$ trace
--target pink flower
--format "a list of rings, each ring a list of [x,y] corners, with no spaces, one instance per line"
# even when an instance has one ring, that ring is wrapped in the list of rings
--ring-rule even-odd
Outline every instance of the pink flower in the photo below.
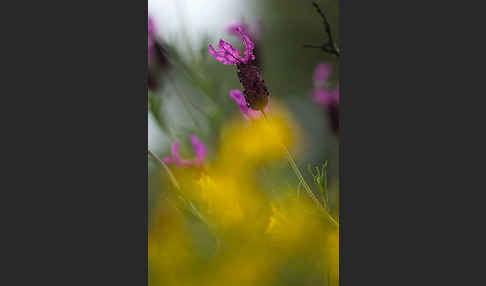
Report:
[[[339,104],[339,90],[337,87],[333,89],[315,88],[312,93],[313,100],[317,103],[326,106],[328,106],[332,104]]]
[[[245,46],[244,55],[246,56],[242,57],[239,55],[240,53],[237,49],[233,48],[231,44],[221,39],[218,45],[218,50],[215,50],[210,43],[208,50],[210,55],[216,58],[220,62],[227,65],[234,64],[247,64],[249,60],[254,60],[255,58],[254,53],[253,55],[254,43],[250,39],[248,35],[242,27],[240,25],[234,29],[242,40]]]
[[[322,105],[327,106],[334,104],[336,106],[339,102],[339,91],[338,87],[331,89],[326,87],[329,77],[331,73],[331,65],[327,63],[321,63],[316,66],[313,75],[313,79],[315,88],[312,92],[312,97],[315,102]]]
[[[328,80],[331,73],[331,65],[326,63],[320,63],[316,68],[313,75],[313,79],[315,87],[312,92],[312,97],[315,102],[321,105],[326,109],[328,116],[328,120],[330,127],[335,134],[339,134],[339,87],[332,88],[327,88]]]
[[[163,158],[162,161],[169,164],[170,163],[175,164],[179,166],[198,166],[203,164],[206,154],[206,147],[202,143],[197,140],[196,136],[192,135],[190,139],[193,146],[195,157],[192,159],[181,159],[179,151],[179,142],[174,142],[171,147],[171,156]]]
[[[230,90],[229,96],[235,100],[238,105],[241,112],[245,119],[249,120],[254,119],[260,118],[262,117],[262,113],[260,111],[256,111],[249,108],[245,98],[243,94],[240,90]],[[265,113],[268,113],[269,109],[267,105],[264,110]]]
[[[314,85],[317,87],[320,87],[324,86],[327,82],[331,72],[331,65],[327,63],[319,63],[315,69],[313,76]]]

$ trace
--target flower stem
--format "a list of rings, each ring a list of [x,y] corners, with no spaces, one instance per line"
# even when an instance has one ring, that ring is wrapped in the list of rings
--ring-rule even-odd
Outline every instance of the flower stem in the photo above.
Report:
[[[296,164],[294,159],[292,155],[285,145],[282,144],[284,149],[286,152],[288,161],[299,180],[304,189],[312,200],[316,206],[324,212],[329,222],[335,226],[338,226],[338,224],[334,218],[324,209],[322,205],[316,197],[303,177],[303,176],[300,170]]]
[[[159,167],[163,168],[167,173],[172,183],[177,190],[180,190],[180,186],[175,177],[169,168],[166,163],[159,159],[152,151],[148,150],[148,153],[150,157],[151,157],[158,163]]]
[[[286,153],[289,164],[299,180],[301,185],[303,186],[305,191],[306,191],[313,202],[319,209],[325,213],[326,217],[331,224],[335,226],[338,226],[338,224],[334,218],[324,209],[322,205],[316,197],[305,180],[292,155],[285,145],[282,142],[281,144]],[[268,120],[264,111],[262,109],[261,111],[265,120]]]

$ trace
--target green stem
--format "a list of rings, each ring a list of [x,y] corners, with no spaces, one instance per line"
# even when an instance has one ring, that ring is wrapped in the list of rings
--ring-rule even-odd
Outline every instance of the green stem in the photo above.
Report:
[[[322,205],[316,197],[305,180],[300,170],[296,164],[294,159],[292,155],[285,145],[282,142],[281,144],[286,153],[289,164],[299,180],[301,185],[303,186],[305,191],[306,191],[313,202],[321,211],[323,211],[327,218],[329,222],[335,226],[338,226],[338,224],[330,214],[324,209]],[[266,115],[263,110],[261,110],[262,113],[265,119],[266,121],[267,119]]]
[[[148,154],[158,163],[159,167],[163,168],[167,173],[172,183],[177,190],[180,190],[180,186],[175,177],[169,168],[166,163],[159,159],[152,151],[148,150]]]
[[[299,168],[297,166],[293,157],[287,148],[282,144],[284,149],[286,152],[289,163],[291,166],[294,172],[298,178],[304,189],[308,194],[316,206],[325,213],[326,216],[330,223],[334,225],[334,226],[338,226],[338,224],[334,218],[324,209],[322,205],[316,197],[303,177],[301,172]]]
[[[180,186],[172,172],[170,170],[166,163],[159,159],[152,151],[148,150],[148,152],[149,156],[153,158],[158,164],[160,167],[164,168],[168,175],[171,181],[175,188],[179,191],[181,190]],[[188,201],[181,196],[179,196],[180,199],[184,201],[185,204],[189,206],[193,214],[197,217],[205,224],[208,226],[212,226],[211,225],[208,221],[197,209],[192,202]]]

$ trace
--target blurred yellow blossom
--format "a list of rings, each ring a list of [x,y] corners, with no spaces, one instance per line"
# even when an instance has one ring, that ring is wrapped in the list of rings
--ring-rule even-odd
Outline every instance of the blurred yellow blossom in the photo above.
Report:
[[[149,234],[149,285],[328,285],[337,285],[339,257],[339,233],[337,227],[328,223],[321,210],[305,196],[298,197],[294,189],[276,189],[276,196],[269,196],[255,177],[263,163],[281,161],[285,164],[286,147],[295,146],[297,129],[288,115],[276,108],[268,117],[250,121],[234,120],[224,128],[221,138],[220,147],[213,160],[202,169],[179,168],[174,173],[181,187],[166,198],[166,208],[156,217]]]
[[[289,114],[277,109],[271,113],[267,118],[261,118],[249,121],[244,121],[239,118],[231,122],[224,128],[222,133],[221,148],[219,163],[227,168],[233,165],[239,165],[252,166],[256,163],[281,159],[286,155],[285,147],[290,148],[295,145],[297,137],[295,135],[297,129]]]

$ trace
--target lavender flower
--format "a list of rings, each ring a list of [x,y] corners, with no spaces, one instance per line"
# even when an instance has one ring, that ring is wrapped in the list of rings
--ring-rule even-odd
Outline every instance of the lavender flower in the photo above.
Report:
[[[324,63],[320,63],[316,68],[313,75],[313,79],[315,87],[312,92],[312,97],[315,102],[321,105],[326,109],[328,116],[328,120],[331,128],[333,132],[337,135],[339,134],[339,88],[330,89],[326,87],[329,77],[331,73],[331,65]]]
[[[216,51],[210,43],[209,47],[209,54],[214,57],[219,61],[224,64],[228,65],[233,64],[247,64],[250,59],[254,59],[255,57],[253,54],[254,45],[247,34],[242,27],[238,26],[235,30],[241,38],[245,46],[245,52],[244,50],[245,58],[241,57],[238,50],[233,48],[231,44],[221,39],[218,45],[219,51]]]
[[[234,23],[229,24],[226,28],[227,33],[234,36],[239,37],[239,32],[237,31],[238,27],[241,27],[244,33],[248,35],[254,44],[253,53],[255,57],[252,61],[250,58],[250,62],[255,65],[261,67],[260,63],[261,55],[259,45],[259,41],[261,36],[262,26],[262,22],[260,21],[250,26],[243,20],[232,22]]]
[[[170,164],[171,163],[182,167],[187,166],[198,166],[203,164],[206,154],[206,148],[201,142],[197,140],[196,136],[192,135],[190,139],[193,146],[195,157],[192,159],[182,159],[179,152],[179,142],[174,142],[171,147],[171,156],[163,158],[163,162]]]
[[[313,76],[314,85],[317,87],[322,87],[326,84],[331,73],[331,65],[327,63],[321,63],[316,66],[316,67],[314,71]]]
[[[255,47],[248,34],[242,26],[238,26],[234,28],[234,30],[242,40],[245,45],[244,56],[240,56],[240,52],[229,43],[220,39],[218,46],[218,50],[215,50],[212,45],[209,45],[208,53],[222,63],[228,65],[235,64],[238,70],[237,74],[244,90],[244,94],[247,106],[248,107],[254,110],[261,111],[267,106],[269,93],[263,80],[261,79],[259,67],[255,63],[254,47]]]

